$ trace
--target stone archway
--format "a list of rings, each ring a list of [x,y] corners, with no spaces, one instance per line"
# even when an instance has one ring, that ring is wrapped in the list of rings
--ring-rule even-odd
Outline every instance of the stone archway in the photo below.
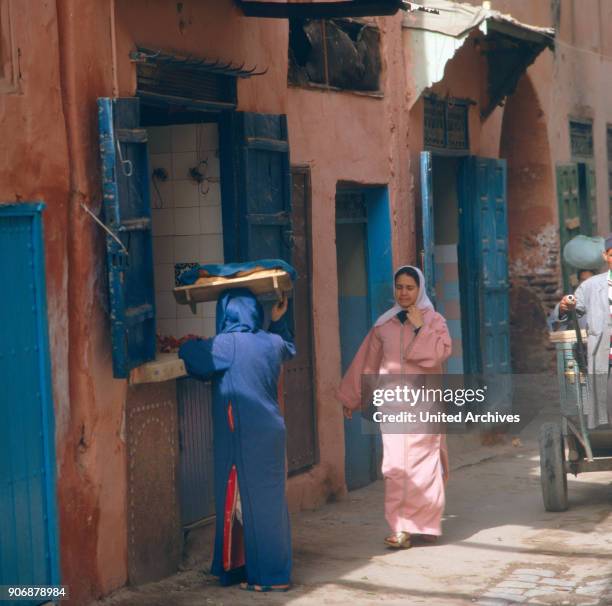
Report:
[[[554,359],[548,339],[546,317],[560,295],[559,243],[553,174],[545,115],[530,78],[525,74],[520,81],[515,92],[507,101],[503,118],[500,145],[500,157],[505,158],[508,164],[507,183],[509,241],[509,260],[511,291],[510,303],[512,358],[513,372],[537,372],[550,369]]]

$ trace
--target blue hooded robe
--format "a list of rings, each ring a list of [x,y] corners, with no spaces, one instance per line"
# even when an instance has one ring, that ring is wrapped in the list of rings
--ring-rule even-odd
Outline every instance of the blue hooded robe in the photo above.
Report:
[[[277,385],[282,362],[296,355],[294,343],[283,316],[278,322],[272,322],[268,331],[262,330],[263,310],[256,298],[246,288],[224,291],[218,301],[216,312],[217,334],[214,338],[188,341],[180,347],[179,355],[184,361],[189,374],[201,380],[212,379],[215,476],[216,531],[212,574],[219,576],[222,586],[246,580],[249,584],[266,585],[283,585],[291,583],[291,544],[289,519],[285,491],[286,471],[285,467],[286,429],[277,400]],[[228,535],[230,494],[236,473],[242,512],[242,528]],[[244,565],[235,564],[229,552],[241,552],[244,547]]]

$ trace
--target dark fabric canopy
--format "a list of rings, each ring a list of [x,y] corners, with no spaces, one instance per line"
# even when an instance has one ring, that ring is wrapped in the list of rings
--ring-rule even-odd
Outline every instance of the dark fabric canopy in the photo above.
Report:
[[[236,4],[240,7],[246,16],[274,18],[327,18],[393,15],[407,3],[400,0],[348,0],[331,2],[327,1],[287,2],[262,1],[257,0],[236,0]]]
[[[485,7],[445,0],[428,0],[427,7],[436,10],[436,14],[419,11],[409,12],[404,16],[403,27],[409,29],[420,30],[463,40],[473,31],[478,30],[482,33],[484,42],[482,48],[487,58],[488,68],[488,100],[482,112],[483,116],[487,116],[510,94],[514,91],[521,76],[543,50],[547,48],[554,49],[555,29],[538,27],[520,22],[511,16]]]

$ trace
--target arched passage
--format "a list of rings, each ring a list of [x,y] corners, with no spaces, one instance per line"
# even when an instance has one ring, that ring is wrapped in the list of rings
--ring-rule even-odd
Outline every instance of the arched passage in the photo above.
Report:
[[[507,187],[509,242],[509,259],[511,290],[510,308],[511,324],[512,364],[514,372],[537,372],[549,368],[553,360],[546,325],[546,316],[550,309],[558,300],[560,294],[559,245],[553,176],[545,116],[530,78],[525,75],[520,81],[514,94],[508,98],[504,113],[500,143],[500,157],[507,159]]]

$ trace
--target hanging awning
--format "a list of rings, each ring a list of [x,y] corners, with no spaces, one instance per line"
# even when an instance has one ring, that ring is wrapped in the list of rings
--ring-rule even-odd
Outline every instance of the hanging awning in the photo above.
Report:
[[[481,113],[485,118],[514,91],[521,76],[545,48],[554,49],[555,30],[524,24],[510,16],[484,7],[444,0],[428,0],[427,8],[437,9],[437,15],[426,12],[409,12],[404,16],[403,27],[414,31],[410,37],[411,56],[415,57],[413,64],[413,73],[418,97],[426,88],[443,79],[446,64],[464,44],[470,34],[478,29],[483,35],[482,51],[486,55],[488,66],[488,99]]]
[[[346,0],[332,1],[310,0],[277,1],[263,0],[236,0],[236,4],[240,7],[246,16],[273,18],[307,18],[311,19],[328,18],[355,17],[393,15],[401,8],[407,9],[410,3],[403,0]]]
[[[191,55],[180,55],[163,51],[159,49],[154,50],[142,47],[138,47],[138,49],[130,53],[130,57],[132,61],[138,64],[145,64],[157,66],[166,66],[179,69],[191,70],[200,73],[211,73],[242,78],[246,78],[256,75],[262,75],[267,72],[267,68],[259,71],[257,65],[247,66],[244,61],[239,65],[235,64],[230,61],[224,61],[218,58],[214,59],[209,59],[198,57]]]
[[[267,73],[267,68],[261,69],[257,65],[244,62],[238,64],[216,58],[206,58],[177,54],[159,49],[140,48],[130,53],[131,60],[136,64],[137,86],[137,95],[152,105],[175,105],[195,110],[221,111],[235,108],[237,104],[237,79],[261,75]]]

